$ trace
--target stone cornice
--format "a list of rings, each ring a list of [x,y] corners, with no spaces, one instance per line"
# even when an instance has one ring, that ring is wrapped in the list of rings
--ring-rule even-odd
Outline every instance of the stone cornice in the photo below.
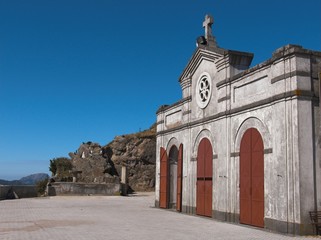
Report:
[[[192,100],[192,97],[190,96],[188,97],[187,97],[171,105],[163,105],[157,110],[156,114],[158,114],[162,112],[164,112],[172,108],[174,108],[184,103]]]
[[[264,68],[270,67],[273,63],[283,58],[290,57],[288,56],[295,55],[301,57],[310,58],[311,55],[313,55],[321,57],[321,52],[309,50],[305,49],[300,46],[296,45],[287,45],[285,46],[280,48],[276,50],[273,54],[272,58],[269,59],[261,63],[238,74],[230,78],[228,78],[217,83],[216,86],[219,87],[223,86],[223,85],[238,81],[243,78],[244,78],[253,73]],[[285,73],[288,74],[292,74],[291,76],[295,75],[300,76],[307,76],[308,74],[301,71],[294,71],[291,73]],[[273,83],[278,82],[276,81],[281,80],[284,78],[284,74],[279,77],[274,78],[270,81]]]
[[[317,103],[319,102],[319,98],[315,96],[313,92],[312,91],[308,91],[302,90],[297,89],[297,90],[285,92],[285,93],[278,94],[268,98],[249,104],[229,110],[221,112],[216,114],[202,119],[187,123],[181,125],[167,130],[161,131],[156,134],[157,136],[160,135],[165,134],[169,132],[180,130],[185,128],[189,128],[196,125],[201,124],[203,124],[218,118],[226,116],[230,116],[233,114],[235,114],[255,108],[274,103],[275,102],[289,98],[295,97],[299,99],[300,100],[311,101]]]
[[[232,99],[231,98],[231,96],[229,95],[227,95],[223,97],[218,99],[217,102],[219,103],[224,101]]]
[[[271,80],[271,84],[273,84],[277,82],[285,79],[290,77],[297,76],[306,77],[310,77],[310,73],[309,72],[299,71],[291,71],[293,72],[289,72],[273,78]]]
[[[183,89],[187,88],[191,86],[191,80],[192,80],[190,76],[188,76],[183,79],[182,80],[180,83],[182,89],[185,90]]]

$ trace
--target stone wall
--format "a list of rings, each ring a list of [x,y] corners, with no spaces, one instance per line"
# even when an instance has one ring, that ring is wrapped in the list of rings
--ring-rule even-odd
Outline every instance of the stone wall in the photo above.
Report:
[[[119,183],[106,183],[102,184],[96,183],[82,183],[62,182],[54,182],[56,183],[51,183],[47,190],[49,196],[70,195],[118,195],[120,192],[121,184]]]
[[[3,200],[8,199],[8,194],[11,190],[15,193],[18,198],[28,198],[37,197],[37,195],[36,186],[32,185],[28,185],[16,186],[2,185],[4,186],[0,186],[0,200]]]

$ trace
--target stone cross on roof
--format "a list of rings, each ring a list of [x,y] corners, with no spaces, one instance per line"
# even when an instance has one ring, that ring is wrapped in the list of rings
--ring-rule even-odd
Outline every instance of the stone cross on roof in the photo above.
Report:
[[[212,36],[212,29],[211,27],[214,22],[214,20],[212,16],[208,15],[205,16],[205,21],[203,22],[203,26],[205,29],[205,38],[208,39]]]
[[[212,25],[214,22],[214,18],[210,15],[207,14],[203,23],[203,28],[205,28],[205,39],[207,40],[207,44],[208,46],[217,47],[216,39],[215,38],[212,33]]]

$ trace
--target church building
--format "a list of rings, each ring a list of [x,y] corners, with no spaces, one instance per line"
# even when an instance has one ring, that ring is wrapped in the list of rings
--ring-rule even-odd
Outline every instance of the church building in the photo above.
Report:
[[[204,23],[205,35],[197,39],[197,47],[178,80],[182,90],[182,99],[171,105],[162,105],[157,112],[157,142],[155,203],[156,207],[170,209],[189,214],[198,215],[230,222],[265,228],[273,231],[294,234],[309,234],[313,231],[308,211],[321,210],[321,169],[320,148],[318,144],[320,120],[319,109],[319,75],[321,71],[321,52],[306,49],[297,45],[287,45],[274,51],[271,58],[251,68],[252,53],[223,49],[218,46],[212,32],[213,17],[206,15]]]

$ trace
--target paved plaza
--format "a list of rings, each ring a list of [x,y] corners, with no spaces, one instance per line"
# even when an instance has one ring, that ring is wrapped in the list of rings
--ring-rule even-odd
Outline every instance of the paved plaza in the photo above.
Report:
[[[275,240],[280,239],[314,239],[318,238],[314,236],[306,237],[296,237],[278,234],[245,226],[222,222],[206,218],[177,213],[172,211],[159,209],[153,207],[154,201],[154,194],[150,193],[142,193],[129,197],[111,196],[86,196],[78,197],[74,196],[24,199],[0,201],[0,240],[69,240],[73,239],[78,240],[128,239],[133,240],[137,239],[142,240],[173,240],[178,239],[183,240],[236,239],[240,240],[259,239],[271,239]]]

